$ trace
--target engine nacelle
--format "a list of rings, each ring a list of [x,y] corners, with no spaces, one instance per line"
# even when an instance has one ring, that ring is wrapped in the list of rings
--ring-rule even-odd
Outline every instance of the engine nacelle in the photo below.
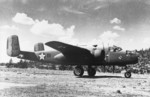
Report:
[[[94,51],[93,49],[93,54],[95,58],[96,63],[97,62],[101,62],[104,61],[105,57],[105,51],[102,49],[95,49]]]
[[[13,35],[9,37],[8,36],[7,43],[7,55],[12,56],[10,57],[15,57],[19,55],[20,53],[20,49],[19,40],[17,35]]]
[[[43,43],[38,43],[34,45],[34,49],[35,53],[37,51],[44,51],[44,47]]]

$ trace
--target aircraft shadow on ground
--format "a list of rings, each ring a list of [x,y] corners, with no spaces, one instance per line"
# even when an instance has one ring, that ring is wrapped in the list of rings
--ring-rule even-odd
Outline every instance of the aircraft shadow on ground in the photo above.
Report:
[[[102,76],[97,76],[91,77],[87,75],[80,77],[76,77],[79,78],[125,78],[121,76],[106,76],[108,75]]]

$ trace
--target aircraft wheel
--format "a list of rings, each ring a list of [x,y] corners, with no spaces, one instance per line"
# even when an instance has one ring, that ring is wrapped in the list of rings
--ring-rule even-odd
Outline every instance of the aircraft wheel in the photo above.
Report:
[[[88,68],[88,75],[92,77],[95,76],[96,72],[97,71],[93,68]]]
[[[80,66],[76,66],[78,67],[75,67],[74,71],[74,75],[77,76],[83,76],[84,71],[82,67]]]
[[[131,77],[131,73],[132,72],[129,71],[125,72],[124,76],[127,78],[130,78]]]

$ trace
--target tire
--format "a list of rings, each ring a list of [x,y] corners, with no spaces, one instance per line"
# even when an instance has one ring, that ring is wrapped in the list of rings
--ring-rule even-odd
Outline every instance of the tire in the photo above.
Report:
[[[124,75],[126,78],[130,78],[131,76],[131,72],[127,71],[127,73],[126,71]]]
[[[74,73],[75,76],[81,76],[79,77],[83,76],[84,71],[82,67],[81,66],[77,66],[76,68],[75,66]]]
[[[91,77],[95,76],[96,72],[97,71],[93,68],[88,68],[88,75]]]

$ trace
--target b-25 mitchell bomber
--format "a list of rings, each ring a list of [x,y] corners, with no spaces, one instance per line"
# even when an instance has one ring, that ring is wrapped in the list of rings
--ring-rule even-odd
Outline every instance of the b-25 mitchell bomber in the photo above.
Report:
[[[54,51],[44,51],[44,47],[43,43],[39,43],[35,44],[34,48],[34,52],[24,51],[20,50],[19,40],[17,35],[13,35],[7,38],[7,54],[12,57],[16,57],[18,58],[36,61],[47,62],[64,65],[75,65],[74,71],[73,71],[75,76],[83,76],[84,72],[83,65],[87,65],[88,68],[87,69],[88,76],[95,76],[96,72],[96,67],[99,66],[111,66],[115,67],[115,65],[125,67],[126,71],[124,75],[125,75],[126,78],[130,78],[131,77],[131,73],[130,70],[127,69],[127,65],[134,64],[138,62],[138,55],[137,53],[133,53],[126,51],[120,51],[122,50],[117,51],[119,47],[117,47],[113,48],[113,51],[110,50],[103,47],[104,48],[101,48],[96,45],[93,45],[95,46],[84,48],[86,47],[81,47],[68,44],[56,41],[51,41],[44,44],[54,49],[56,50]]]

